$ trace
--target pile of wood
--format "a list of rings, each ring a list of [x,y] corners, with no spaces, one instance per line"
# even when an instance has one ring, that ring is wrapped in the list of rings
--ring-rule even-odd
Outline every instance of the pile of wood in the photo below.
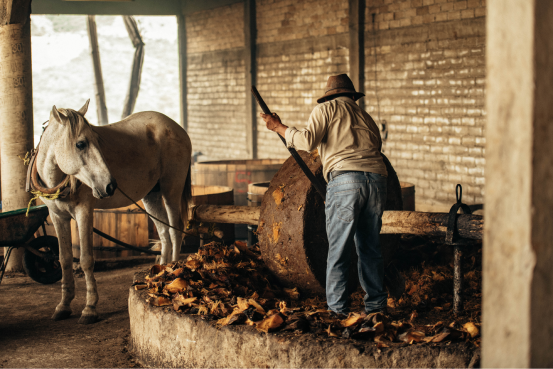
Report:
[[[388,347],[396,343],[436,343],[453,340],[471,340],[478,345],[479,325],[469,321],[462,325],[452,318],[446,325],[443,321],[421,324],[416,310],[412,310],[407,314],[399,309],[400,305],[405,308],[412,308],[414,304],[409,293],[400,301],[389,301],[390,308],[394,312],[394,302],[398,308],[393,316],[395,320],[380,313],[366,314],[362,311],[362,293],[353,294],[352,312],[347,316],[339,316],[326,309],[326,302],[318,298],[302,298],[297,290],[284,288],[273,278],[264,265],[257,247],[249,249],[244,243],[238,241],[229,246],[214,242],[207,244],[186,260],[165,266],[155,265],[144,275],[143,279],[134,282],[134,289],[144,290],[150,305],[161,307],[171,307],[179,313],[199,315],[219,326],[246,324],[254,327],[261,332],[277,332],[281,334],[296,335],[308,333],[332,337],[338,337],[377,342],[379,347]],[[431,290],[423,288],[424,293],[428,294]],[[414,284],[408,281],[412,290]],[[433,297],[426,295],[427,300]]]

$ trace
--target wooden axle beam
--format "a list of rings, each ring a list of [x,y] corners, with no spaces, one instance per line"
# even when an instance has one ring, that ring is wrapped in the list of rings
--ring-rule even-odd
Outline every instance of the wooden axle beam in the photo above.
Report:
[[[447,230],[447,226],[449,214],[445,213],[432,213],[409,211],[384,211],[382,219],[383,224],[381,234],[407,234],[437,236],[445,236]],[[194,219],[202,222],[225,223],[258,225],[260,214],[260,207],[221,205],[199,205],[192,208]],[[483,228],[483,217],[479,215],[474,215],[460,214],[457,218],[457,229],[460,237],[471,239],[482,240]]]

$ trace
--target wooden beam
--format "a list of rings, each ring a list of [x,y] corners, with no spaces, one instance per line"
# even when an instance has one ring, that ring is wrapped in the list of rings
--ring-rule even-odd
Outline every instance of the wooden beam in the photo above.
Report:
[[[245,0],[201,0],[203,1],[195,0],[182,0],[182,5],[183,3],[182,10],[183,14],[187,15],[195,12],[212,9],[244,1]]]
[[[95,81],[95,89],[98,120],[98,125],[104,125],[108,124],[108,117],[103,80],[97,35],[96,24],[94,15],[88,15],[88,32],[90,44],[92,61],[93,61],[93,65]]]
[[[349,6],[349,75],[357,91],[363,92],[365,79],[364,72],[365,63],[364,52],[364,35],[365,13],[365,0],[348,0]],[[364,99],[359,99],[358,103],[360,107],[364,108]]]
[[[192,219],[202,222],[217,223],[243,224],[258,225],[261,207],[257,206],[246,206],[224,205],[200,205],[191,207]]]
[[[32,5],[32,10],[33,14],[55,14],[84,15],[177,15],[185,15],[200,11],[207,10],[232,4],[244,1],[242,0],[205,0],[201,1],[195,0],[152,0],[114,1],[77,1],[55,0],[33,0]]]
[[[256,103],[253,96],[250,92],[251,86],[256,84],[256,11],[255,0],[245,0],[244,5],[244,22],[245,44],[244,60],[245,62],[245,78],[246,100],[246,145],[249,156],[253,159],[257,159],[258,155],[257,150],[257,116]]]
[[[188,120],[187,97],[187,45],[186,22],[186,15],[180,15],[177,17],[178,25],[178,36],[179,58],[180,103],[180,124],[186,131],[188,128]]]
[[[32,14],[59,14],[82,15],[177,15],[182,14],[183,6],[180,0],[135,0],[128,2],[82,1],[45,0],[32,0]]]
[[[445,236],[446,234],[449,217],[449,213],[431,213],[408,211],[384,211],[382,219],[382,227],[381,234],[405,234],[439,236]],[[201,205],[192,207],[193,219],[203,222],[258,225],[261,207],[226,205]],[[469,239],[482,239],[484,221],[482,216],[476,215],[461,214],[457,216],[457,227],[458,233],[461,237]]]

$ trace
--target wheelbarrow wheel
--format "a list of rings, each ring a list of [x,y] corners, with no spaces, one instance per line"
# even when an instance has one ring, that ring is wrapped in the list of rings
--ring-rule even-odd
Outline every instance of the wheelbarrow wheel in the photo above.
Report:
[[[51,284],[59,281],[62,277],[62,269],[59,260],[59,246],[57,237],[47,235],[36,238],[27,245],[42,253],[44,257],[40,257],[26,249],[23,258],[23,267],[28,276],[35,281],[44,284]]]

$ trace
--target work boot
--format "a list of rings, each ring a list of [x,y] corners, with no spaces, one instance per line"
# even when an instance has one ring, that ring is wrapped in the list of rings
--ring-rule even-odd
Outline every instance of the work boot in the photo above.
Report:
[[[332,318],[336,319],[343,320],[347,318],[349,313],[338,313],[334,311],[330,310],[329,316]]]
[[[385,305],[385,307],[377,309],[372,310],[370,311],[366,311],[367,316],[368,315],[374,313],[380,313],[386,316],[388,315],[387,307]]]

